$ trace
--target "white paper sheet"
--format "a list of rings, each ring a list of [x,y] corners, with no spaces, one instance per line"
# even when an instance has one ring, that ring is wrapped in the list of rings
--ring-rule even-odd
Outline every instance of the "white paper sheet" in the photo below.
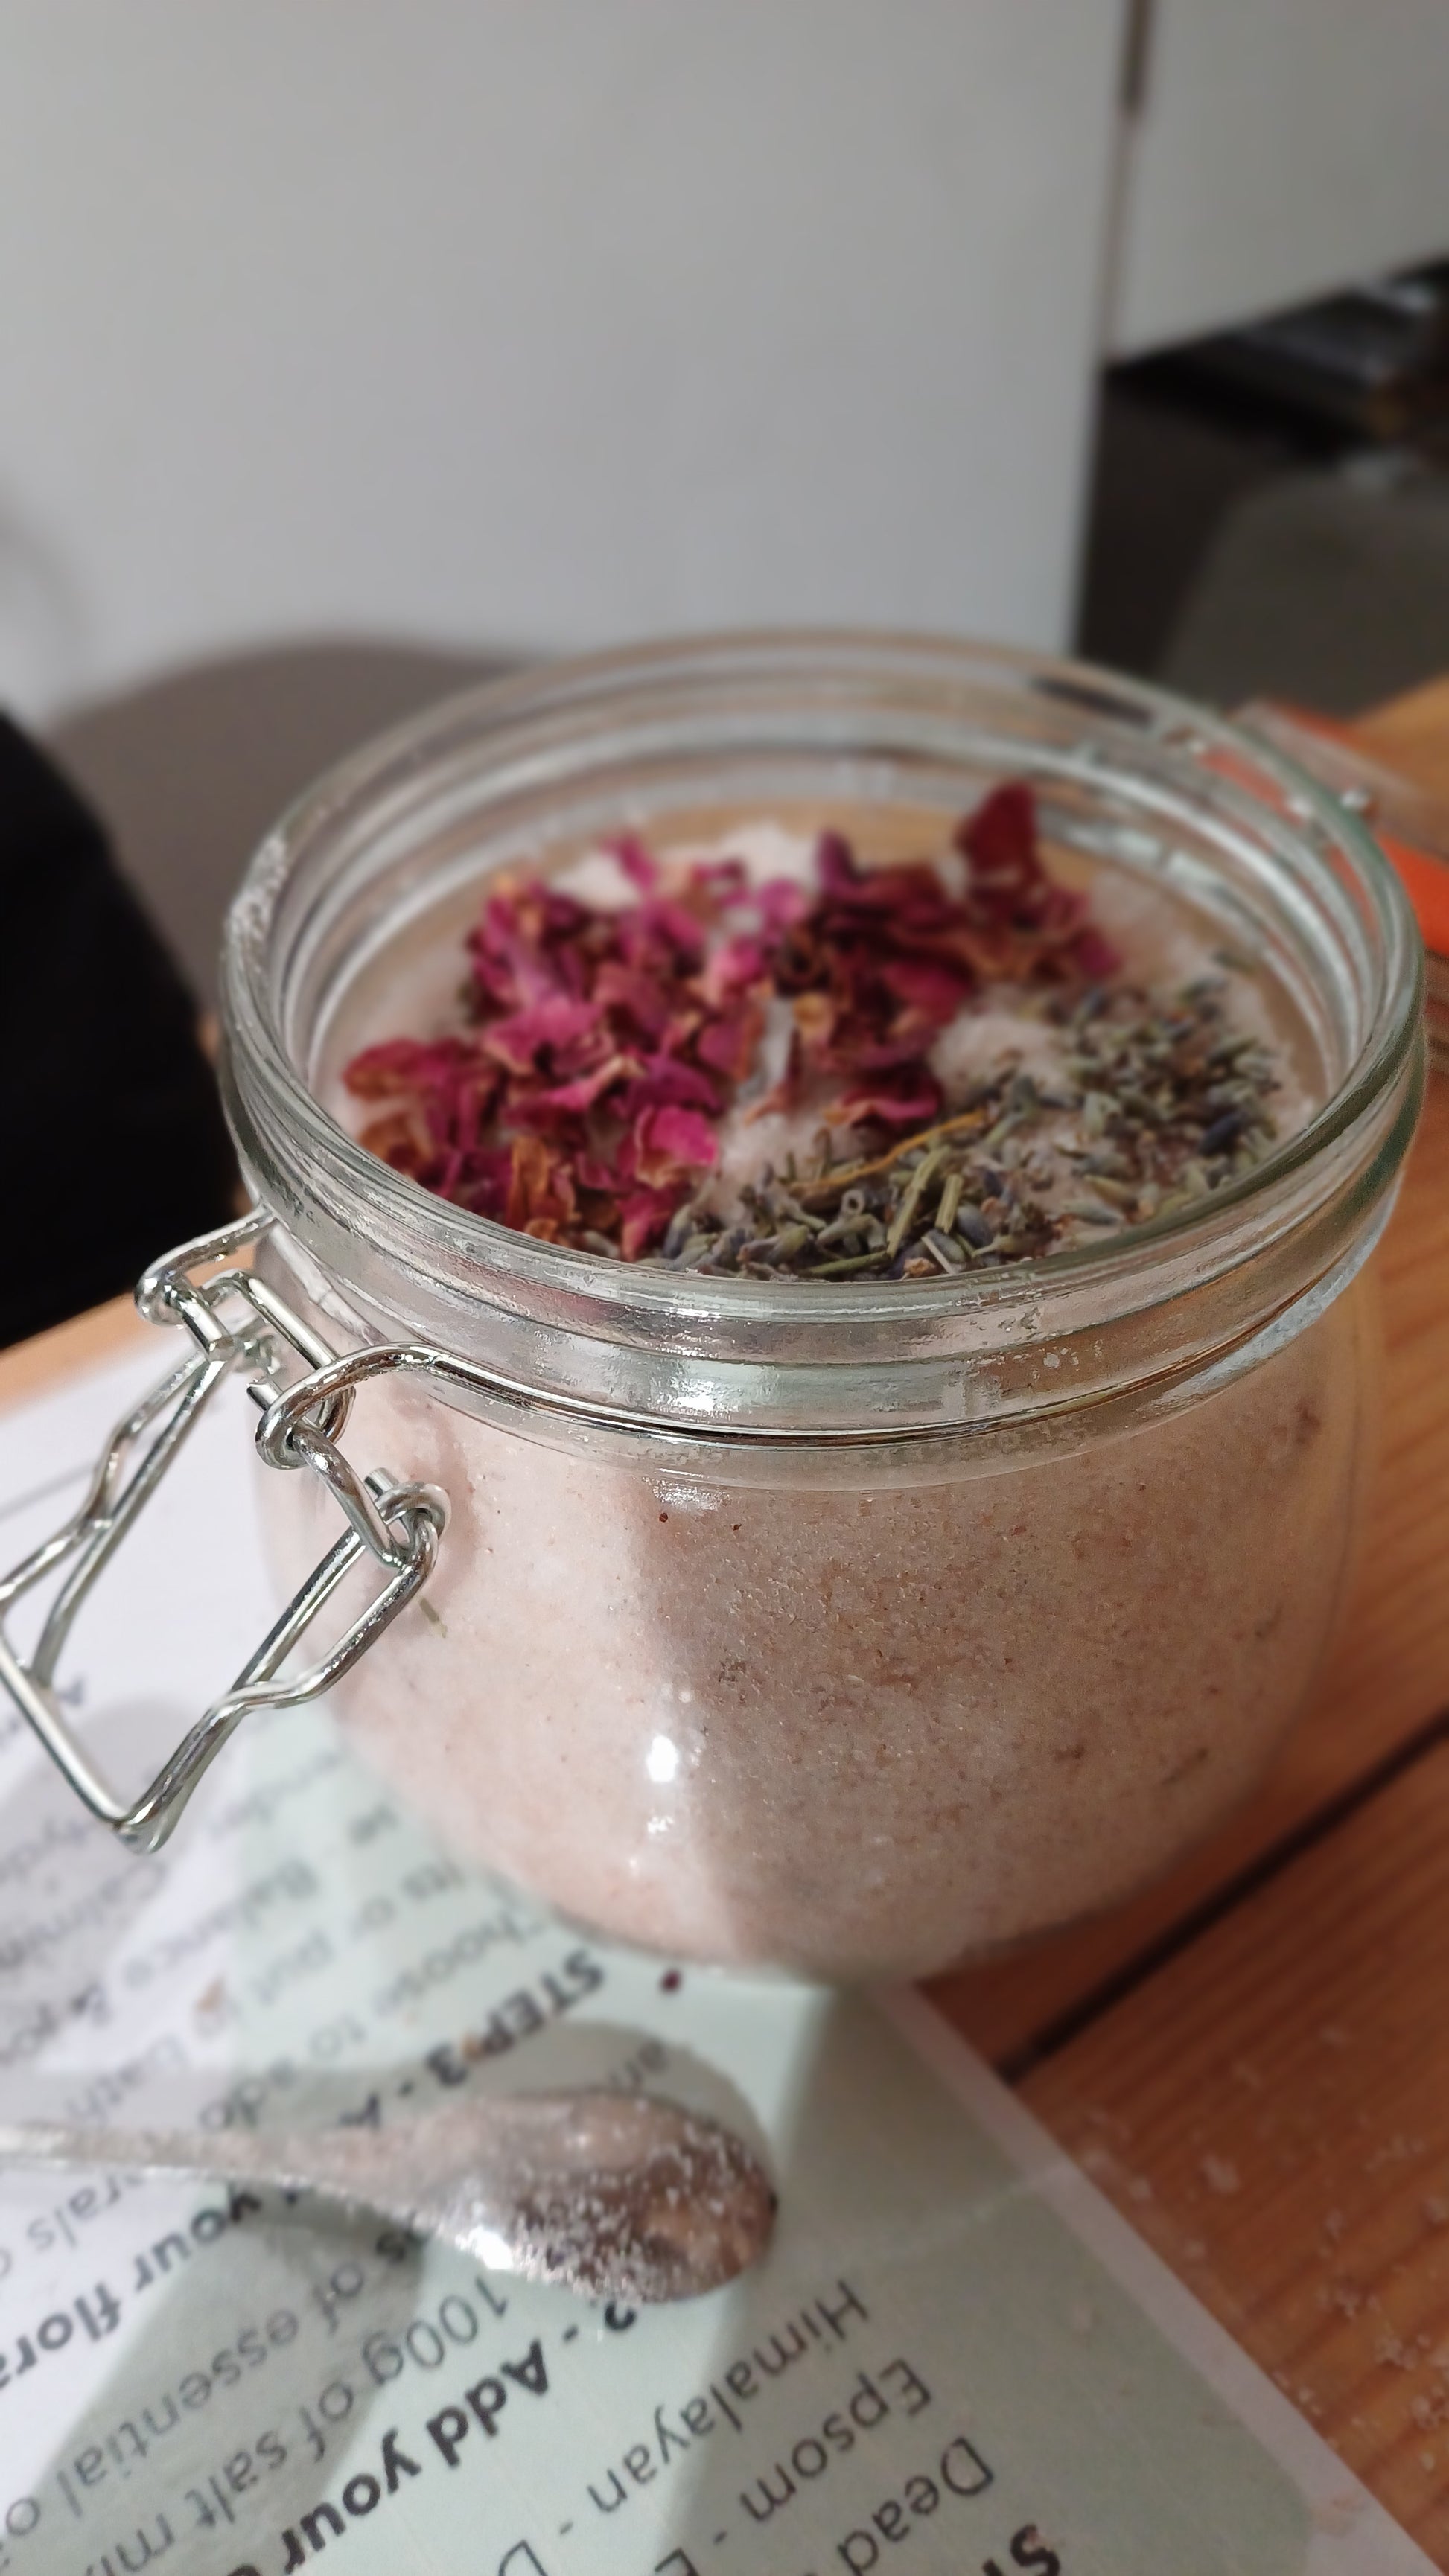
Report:
[[[864,1999],[684,1970],[592,1942],[450,1862],[369,1778],[322,1709],[247,1722],[163,1856],[132,1859],[89,1822],[21,1724],[0,1714],[0,2099],[5,2117],[288,2124],[407,2119],[470,2082],[532,2086],[611,2075],[714,2107],[767,2142],[783,2192],[777,2244],[756,2275],[698,2303],[633,2315],[483,2275],[452,2255],[273,2196],[38,2173],[0,2178],[0,2576],[113,2576],[162,2563],[202,2576],[281,2576],[322,2559],[341,2576],[919,2576],[1400,2576],[1430,2564],[986,2069],[916,1996]],[[133,1553],[116,1564],[78,1636],[70,1703],[116,1774],[137,1783],[256,1643],[275,1607],[257,1552],[244,1399],[203,1426]],[[8,1564],[64,1513],[103,1430],[160,1365],[150,1350],[0,1422],[0,1560]]]

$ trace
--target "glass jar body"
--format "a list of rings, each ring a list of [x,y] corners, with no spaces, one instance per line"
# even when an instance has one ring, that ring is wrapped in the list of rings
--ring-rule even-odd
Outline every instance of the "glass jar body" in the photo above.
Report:
[[[1345,1593],[1372,1446],[1379,1333],[1370,1273],[1215,1381],[1133,1427],[1023,1443],[961,1434],[956,1457],[868,1482],[801,1480],[785,1460],[736,1484],[708,1471],[526,1439],[404,1384],[365,1388],[348,1445],[443,1488],[453,1516],[430,1590],[338,1690],[335,1704],[369,1762],[460,1856],[492,1867],[591,1929],[680,1958],[846,1979],[913,1976],[1020,1943],[1122,1899],[1216,1825],[1255,1783],[1300,1706]],[[331,1536],[331,1504],[313,1478],[264,1476],[272,1550],[290,1588]],[[273,1251],[278,1285],[300,1292]]]
[[[1270,751],[1155,693],[1077,670],[908,638],[731,638],[563,667],[440,712],[325,781],[261,852],[229,925],[225,991],[227,1100],[245,1167],[276,1222],[259,1264],[336,1347],[398,1343],[472,1368],[472,1393],[399,1374],[369,1379],[346,1433],[355,1463],[442,1487],[452,1515],[431,1583],[339,1690],[338,1705],[371,1760],[447,1839],[601,1932],[678,1956],[851,1979],[923,1972],[1004,1948],[1113,1903],[1213,1826],[1257,1777],[1303,1698],[1346,1584],[1374,1408],[1374,1327],[1363,1267],[1386,1218],[1423,1084],[1418,945],[1401,895],[1355,823]],[[920,813],[958,814],[1003,775],[1031,781],[1050,853],[1154,883],[1259,972],[1298,1027],[1321,1107],[1256,1169],[1178,1214],[1089,1250],[929,1285],[706,1278],[537,1242],[432,1198],[366,1153],[328,1107],[356,996],[437,921],[464,922],[494,868],[565,864],[609,833],[784,811],[842,822],[882,864],[912,845]],[[264,1504],[279,1565],[293,1584],[336,1534],[334,1506],[313,1477],[267,1474]]]

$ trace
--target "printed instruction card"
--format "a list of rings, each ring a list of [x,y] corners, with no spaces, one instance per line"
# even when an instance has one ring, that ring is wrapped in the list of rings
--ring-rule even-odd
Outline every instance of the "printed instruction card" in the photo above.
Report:
[[[325,2576],[1043,2576],[1407,2576],[1428,2562],[983,2066],[917,1997],[868,1999],[693,1971],[596,1944],[450,1861],[353,1760],[325,1707],[246,1721],[162,1856],[133,1858],[88,1819],[14,1713],[0,1710],[0,2116],[125,2125],[401,2123],[473,2085],[642,2084],[718,2111],[766,2144],[783,2196],[776,2244],[756,2273],[699,2302],[637,2312],[512,2283],[385,2226],[265,2192],[40,2171],[0,2175],[0,2576],[286,2576],[325,2561]],[[247,1407],[220,1405],[84,1617],[65,1684],[69,1704],[114,1777],[137,1785],[252,1649],[275,1611],[257,1547]],[[8,1566],[73,1507],[102,1434],[168,1358],[158,1344],[0,1421],[0,1562]]]

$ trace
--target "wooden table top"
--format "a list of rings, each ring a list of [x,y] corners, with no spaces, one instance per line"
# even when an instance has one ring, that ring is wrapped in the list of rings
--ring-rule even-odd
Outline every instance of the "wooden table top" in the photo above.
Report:
[[[1355,1599],[1321,1687],[1269,1779],[1227,1828],[1137,1901],[1016,1959],[938,1981],[933,1995],[955,2024],[1020,2086],[1025,2099],[1442,2568],[1449,2570],[1449,1579],[1449,1076],[1436,1075],[1378,1266],[1389,1346],[1382,1462]],[[0,1407],[22,1401],[147,1335],[125,1299],[0,1355]],[[1449,678],[1363,720],[1365,747],[1449,796]]]

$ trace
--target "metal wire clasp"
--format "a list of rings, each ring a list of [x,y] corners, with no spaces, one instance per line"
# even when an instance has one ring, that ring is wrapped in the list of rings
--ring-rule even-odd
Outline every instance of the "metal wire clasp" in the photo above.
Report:
[[[236,1256],[256,1246],[272,1219],[256,1208],[243,1219],[171,1252],[146,1272],[135,1293],[139,1312],[152,1323],[185,1326],[195,1347],[115,1428],[97,1464],[87,1495],[71,1519],[0,1582],[0,1680],[88,1809],[133,1850],[153,1852],[167,1840],[205,1770],[249,1710],[315,1699],[345,1674],[429,1579],[448,1516],[447,1498],[436,1487],[357,1473],[336,1445],[352,1405],[352,1389],[324,1386],[309,1400],[312,1377],[335,1367],[339,1354]],[[142,1795],[129,1806],[113,1794],[64,1719],[52,1680],[75,1617],[110,1558],[172,1464],[207,1403],[238,1365],[250,1371],[248,1391],[264,1412],[257,1443],[272,1466],[313,1469],[338,1500],[348,1525],[222,1697],[208,1708]],[[323,1659],[287,1677],[279,1670],[338,1586],[366,1555],[376,1559],[388,1579]],[[24,1659],[9,1640],[4,1622],[18,1597],[59,1570],[62,1578],[32,1654]]]

